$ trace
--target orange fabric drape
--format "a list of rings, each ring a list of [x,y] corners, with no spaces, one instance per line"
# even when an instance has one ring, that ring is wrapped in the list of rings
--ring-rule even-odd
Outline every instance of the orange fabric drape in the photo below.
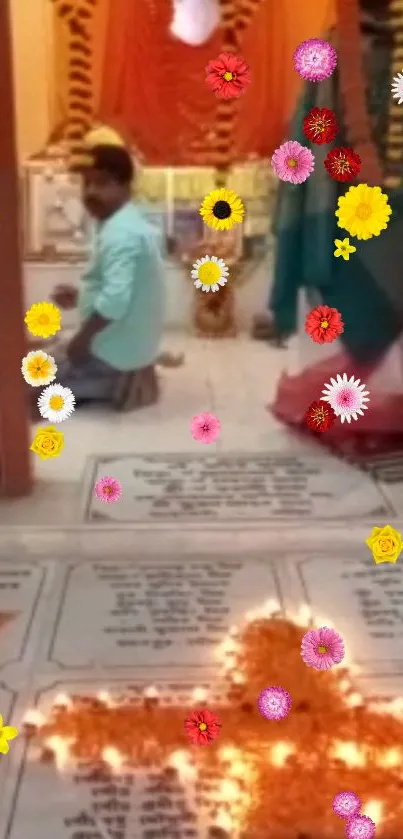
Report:
[[[206,64],[221,51],[221,32],[216,32],[209,42],[199,47],[190,47],[174,39],[169,32],[172,11],[171,0],[158,0],[157,4],[145,0],[121,0],[111,3],[99,113],[100,119],[122,131],[131,138],[148,163],[158,165],[185,165],[192,162],[192,143],[205,139],[207,151],[209,133],[214,131],[216,100],[204,82]],[[292,53],[299,42],[307,38],[319,36],[334,19],[334,0],[308,0],[301,5],[293,0],[261,0],[261,4],[245,37],[242,54],[251,67],[253,75],[252,83],[239,102],[239,112],[233,140],[237,159],[242,160],[253,154],[263,157],[269,155],[285,136],[286,126],[300,86],[300,80],[292,66]]]

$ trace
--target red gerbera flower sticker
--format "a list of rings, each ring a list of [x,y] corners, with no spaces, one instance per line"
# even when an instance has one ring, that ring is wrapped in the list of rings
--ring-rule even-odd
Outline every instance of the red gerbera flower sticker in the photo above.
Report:
[[[206,82],[215,94],[217,98],[228,99],[236,98],[240,96],[251,81],[251,77],[249,65],[240,57],[228,52],[224,52],[219,55],[217,59],[211,60],[206,67]]]
[[[313,401],[306,412],[306,423],[310,429],[316,432],[323,432],[332,427],[336,418],[335,412],[333,410],[327,403],[320,401]]]
[[[206,745],[216,738],[220,734],[221,724],[217,715],[207,709],[200,709],[191,713],[185,721],[185,730],[190,740],[197,745]]]
[[[338,147],[328,152],[327,156],[324,162],[325,167],[333,179],[342,182],[350,181],[358,174],[361,168],[361,158],[350,148]]]
[[[335,115],[333,111],[327,108],[313,107],[305,117],[303,121],[303,130],[305,135],[312,143],[319,144],[324,144],[329,143],[335,138],[339,126]]]
[[[344,330],[344,324],[342,320],[340,312],[336,309],[325,305],[320,305],[314,309],[307,315],[305,323],[305,330],[315,343],[332,343]]]

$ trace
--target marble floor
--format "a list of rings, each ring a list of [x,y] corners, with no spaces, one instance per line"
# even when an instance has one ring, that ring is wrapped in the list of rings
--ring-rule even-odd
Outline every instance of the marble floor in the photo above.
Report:
[[[88,459],[95,454],[193,452],[201,448],[190,436],[189,423],[192,416],[203,411],[211,411],[218,416],[222,424],[222,433],[217,443],[209,446],[209,452],[251,451],[264,452],[272,447],[288,449],[290,443],[273,418],[266,412],[265,407],[275,391],[276,383],[286,360],[287,351],[274,349],[244,337],[216,342],[202,341],[187,335],[167,334],[164,346],[171,351],[185,353],[185,363],[182,368],[162,370],[162,397],[159,405],[128,415],[113,414],[99,408],[78,410],[64,426],[65,452],[54,461],[42,462],[35,458],[36,485],[32,497],[24,500],[0,503],[0,524],[27,526],[67,526],[76,524],[81,502],[82,484]]]
[[[283,429],[265,408],[274,396],[279,375],[284,368],[295,369],[295,348],[276,349],[242,336],[236,339],[215,342],[200,340],[185,334],[173,333],[166,335],[165,348],[184,353],[185,363],[181,368],[161,370],[162,398],[158,405],[134,414],[118,415],[99,408],[78,410],[64,426],[65,449],[62,455],[53,461],[40,461],[34,457],[36,482],[32,496],[26,499],[0,502],[0,545],[6,529],[47,528],[58,530],[98,522],[85,516],[93,458],[134,457],[150,453],[165,456],[178,453],[205,458],[212,455],[226,456],[237,453],[262,457],[275,453],[321,456],[314,444],[302,443]],[[222,431],[218,441],[207,448],[194,441],[189,432],[189,418],[202,411],[211,411],[220,418]],[[403,493],[400,485],[395,485],[387,494],[397,515],[403,511]],[[112,524],[143,524],[128,512],[112,520]],[[352,511],[359,519],[365,512],[361,495],[367,491],[363,484],[358,506],[353,506]],[[367,515],[380,509],[368,496]],[[339,467],[338,461],[328,457],[324,462],[337,471]],[[355,484],[352,471],[348,477],[343,472],[343,480]],[[335,508],[330,518],[343,517],[343,512]],[[309,522],[297,518],[296,524],[303,526]],[[324,492],[321,484],[314,492]]]
[[[0,504],[0,710],[6,722],[19,727],[20,735],[0,762],[0,839],[148,839],[152,836],[239,837],[225,803],[217,816],[195,806],[195,791],[188,806],[196,828],[189,834],[179,792],[168,789],[170,824],[166,811],[158,811],[153,784],[164,785],[163,766],[146,775],[131,767],[111,768],[112,776],[95,778],[83,767],[59,765],[64,741],[26,740],[23,734],[27,711],[48,715],[53,705],[75,698],[109,694],[108,702],[143,704],[151,684],[164,697],[160,712],[167,706],[193,707],[195,688],[203,688],[214,704],[225,702],[218,651],[230,628],[253,618],[260,607],[294,617],[302,610],[319,625],[334,625],[343,634],[357,687],[365,695],[396,698],[403,695],[403,650],[401,626],[401,566],[375,567],[364,541],[374,524],[399,522],[403,508],[401,486],[386,486],[288,436],[264,408],[273,396],[281,370],[293,360],[293,351],[276,350],[242,337],[234,341],[206,342],[178,334],[166,336],[166,349],[186,354],[184,367],[162,371],[163,395],[159,406],[123,417],[97,410],[77,411],[65,425],[66,450],[55,462],[35,462],[37,480],[32,498]],[[92,497],[93,476],[107,463],[126,485],[120,512],[102,520]],[[203,448],[189,436],[189,418],[205,409],[218,415],[223,429],[217,444]],[[204,513],[194,519],[194,508],[169,508],[173,486],[182,483],[178,504],[191,493],[203,503]],[[212,521],[219,483],[206,474],[205,463],[216,462],[224,490],[223,514]],[[227,825],[226,832],[209,833],[211,821]],[[56,760],[40,761],[44,744]],[[262,492],[266,499],[260,511],[255,498]],[[117,813],[124,795],[128,810]]]

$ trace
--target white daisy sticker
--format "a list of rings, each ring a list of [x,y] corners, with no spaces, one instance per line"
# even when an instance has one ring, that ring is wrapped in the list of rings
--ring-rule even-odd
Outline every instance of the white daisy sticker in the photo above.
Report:
[[[363,413],[368,407],[369,397],[369,391],[365,390],[366,385],[360,383],[360,379],[355,380],[352,375],[349,380],[346,373],[341,377],[339,373],[335,379],[331,377],[330,384],[325,384],[325,388],[322,392],[321,400],[329,403],[337,416],[340,417],[341,422],[347,421],[349,423],[353,420],[357,420],[359,415],[363,417]]]
[[[399,105],[403,103],[403,70],[395,76],[392,81],[392,94],[393,98],[397,99]]]
[[[227,281],[229,272],[228,268],[223,260],[215,256],[210,256],[206,256],[196,261],[193,265],[193,269],[190,276],[194,279],[194,284],[196,288],[200,289],[204,292],[214,292],[219,291],[220,286],[224,286]]]
[[[40,414],[43,418],[56,423],[64,421],[73,413],[75,406],[75,399],[74,395],[70,389],[62,386],[58,384],[47,386],[38,399],[38,406]]]

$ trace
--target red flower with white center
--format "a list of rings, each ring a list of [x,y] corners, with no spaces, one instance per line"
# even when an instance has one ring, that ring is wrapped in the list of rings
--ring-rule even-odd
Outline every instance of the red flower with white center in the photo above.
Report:
[[[344,324],[342,320],[340,312],[336,309],[325,305],[320,305],[311,311],[307,316],[305,323],[305,331],[315,343],[332,343],[344,330]]]
[[[332,408],[322,401],[313,401],[306,412],[306,423],[310,429],[316,432],[324,432],[333,426],[336,416]]]
[[[313,107],[305,117],[303,121],[303,131],[308,140],[315,144],[326,144],[333,141],[337,133],[339,126],[335,115],[333,111],[327,108],[323,108]]]
[[[360,172],[361,166],[361,158],[350,148],[338,147],[330,150],[324,162],[325,167],[333,179],[340,182],[346,182],[352,180]]]
[[[228,52],[224,52],[219,55],[217,59],[211,60],[206,67],[206,82],[217,98],[230,99],[239,97],[244,91],[250,82],[251,78],[249,65],[240,57]]]
[[[207,709],[200,709],[191,713],[185,721],[185,730],[187,735],[192,742],[197,745],[207,745],[219,735],[221,727],[220,721],[217,715]]]

